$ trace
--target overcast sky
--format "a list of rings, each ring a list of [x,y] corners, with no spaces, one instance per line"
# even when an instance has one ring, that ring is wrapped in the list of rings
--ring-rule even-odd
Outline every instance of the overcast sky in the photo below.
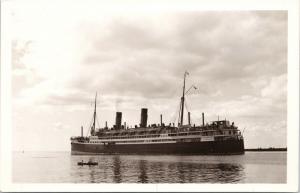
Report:
[[[173,11],[142,11],[132,7],[128,10],[110,9],[100,4],[75,4],[68,5],[52,3],[37,4],[15,3],[12,9],[12,33],[13,39],[12,50],[13,119],[13,150],[70,150],[70,136],[80,135],[80,128],[83,124],[86,133],[94,112],[91,104],[98,91],[98,118],[101,128],[107,120],[110,127],[114,125],[115,111],[123,111],[123,121],[132,126],[140,122],[140,109],[144,107],[148,108],[148,123],[159,123],[159,114],[163,114],[163,120],[167,123],[176,121],[182,88],[184,70],[188,71],[187,86],[195,85],[198,89],[191,92],[187,97],[187,108],[191,113],[193,123],[201,124],[201,112],[205,113],[206,122],[216,120],[218,116],[222,119],[233,121],[244,133],[246,148],[275,146],[286,147],[287,114],[287,11]]]

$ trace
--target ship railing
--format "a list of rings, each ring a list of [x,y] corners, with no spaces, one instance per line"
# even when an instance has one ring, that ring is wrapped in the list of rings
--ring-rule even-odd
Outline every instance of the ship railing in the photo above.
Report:
[[[135,139],[133,138],[129,140],[119,139],[109,139],[103,140],[91,141],[91,143],[108,143],[112,142],[123,143],[140,142],[158,141],[162,141],[187,140],[201,139],[203,137],[212,137],[216,140],[228,140],[237,139],[239,140],[244,139],[239,136],[229,135],[215,135],[211,136],[177,136],[173,138],[155,138],[149,139],[145,138],[141,139]]]
[[[167,133],[167,135],[156,134],[138,135],[131,135],[107,136],[99,136],[99,139],[124,139],[141,138],[149,138],[166,137],[185,136],[201,135],[202,136],[212,136],[226,134],[226,133],[230,135],[239,135],[238,131],[235,130],[229,131],[224,132],[217,129],[212,129],[214,130],[195,131],[191,132],[192,131],[186,132],[179,132]]]
[[[128,136],[147,135],[155,135],[165,133],[165,134],[174,133],[174,129],[165,129],[161,130],[153,129],[148,130],[144,129],[146,130],[140,130],[122,131],[114,131],[104,132],[97,136],[99,136],[99,137],[103,136],[107,137],[108,136],[116,137],[117,136]],[[237,127],[227,127],[225,126],[219,127],[216,125],[214,126],[202,126],[186,128],[177,128],[175,132],[203,132],[215,130],[228,130],[230,129],[237,130]]]

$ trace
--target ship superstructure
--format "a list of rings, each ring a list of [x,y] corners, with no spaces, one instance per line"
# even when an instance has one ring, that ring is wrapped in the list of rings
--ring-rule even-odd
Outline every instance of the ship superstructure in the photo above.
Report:
[[[162,120],[162,115],[160,115],[160,123],[148,125],[147,123],[148,117],[148,109],[144,108],[141,109],[141,117],[139,126],[136,125],[133,129],[126,126],[126,121],[122,126],[122,112],[116,112],[116,119],[115,124],[112,128],[108,128],[106,121],[105,127],[100,129],[96,129],[96,110],[97,94],[96,94],[93,118],[93,122],[91,127],[89,136],[83,136],[83,128],[81,128],[81,136],[75,137],[71,137],[71,150],[72,154],[244,154],[244,139],[239,129],[234,123],[227,120],[221,120],[213,121],[210,123],[205,123],[204,117],[204,113],[202,113],[202,124],[200,125],[191,124],[190,119],[190,112],[187,113],[188,117],[188,123],[184,125],[183,122],[184,113],[185,93],[186,95],[185,83],[187,72],[184,73],[183,94],[180,101],[179,121],[175,127],[174,123],[165,124]]]

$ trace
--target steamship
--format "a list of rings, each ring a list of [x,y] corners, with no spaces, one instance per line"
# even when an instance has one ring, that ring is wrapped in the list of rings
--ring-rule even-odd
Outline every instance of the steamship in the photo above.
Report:
[[[162,115],[160,115],[160,124],[155,124],[147,125],[148,111],[145,107],[141,109],[141,117],[139,127],[137,125],[133,128],[126,127],[126,121],[122,126],[122,112],[116,112],[116,120],[115,124],[112,128],[108,128],[107,121],[104,128],[96,128],[96,108],[97,94],[96,94],[94,107],[93,120],[88,136],[83,136],[83,127],[81,127],[81,136],[71,137],[71,155],[94,154],[216,154],[220,155],[225,154],[244,154],[244,139],[238,127],[226,119],[222,120],[213,121],[209,123],[205,123],[204,118],[204,113],[202,113],[202,124],[200,125],[191,124],[190,119],[190,112],[187,113],[188,117],[188,124],[183,124],[185,96],[187,92],[185,88],[185,81],[188,74],[186,71],[184,74],[183,89],[183,94],[180,101],[179,120],[177,125],[173,124],[165,124],[162,120]]]

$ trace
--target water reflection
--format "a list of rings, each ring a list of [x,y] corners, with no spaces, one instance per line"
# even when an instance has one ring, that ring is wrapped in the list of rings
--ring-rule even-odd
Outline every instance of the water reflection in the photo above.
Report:
[[[200,182],[213,183],[229,183],[242,180],[244,176],[243,166],[239,164],[220,164],[198,163],[184,163],[178,162],[180,163],[171,163],[168,167],[169,169],[174,168],[174,169],[168,171],[165,175],[170,178],[174,180],[173,183],[196,183]],[[170,179],[163,181],[169,183]],[[157,168],[155,169],[159,170],[162,168]]]
[[[220,182],[231,182],[231,183],[243,180],[244,176],[244,168],[242,165],[238,164],[218,164],[217,167],[219,172],[216,173],[217,181]]]
[[[96,182],[95,178],[96,180],[95,176],[96,172],[94,168],[94,167],[89,166],[90,172],[90,177],[91,181],[89,182],[94,183]]]
[[[16,183],[286,183],[287,152],[248,152],[244,155],[230,156],[180,156],[118,155],[70,156],[69,152],[64,153],[58,152],[59,153],[40,152],[34,153],[14,154],[13,161],[13,181]],[[90,160],[98,162],[98,166],[78,166],[77,163],[82,161],[86,162]],[[55,159],[49,158],[55,156]],[[39,157],[48,157],[42,159]]]
[[[185,181],[185,176],[184,167],[183,163],[180,163],[180,161],[177,165],[177,167],[176,167],[178,175],[179,183],[184,183]]]
[[[145,183],[149,182],[148,181],[147,170],[147,164],[146,166],[147,162],[144,160],[140,160],[139,163],[139,173],[140,173],[138,182]]]
[[[114,156],[113,159],[113,181],[116,183],[120,183],[122,178],[121,174],[120,170],[121,172],[121,161],[119,156]]]
[[[133,156],[115,155],[113,156],[108,156],[94,157],[92,161],[96,161],[100,164],[98,166],[84,167],[78,168],[77,176],[79,174],[83,179],[90,183],[97,183],[101,182],[112,183],[230,183],[241,182],[245,177],[244,166],[237,163],[222,163],[211,162],[208,160],[204,160],[200,157],[189,157],[171,156],[163,158],[152,156]],[[84,173],[88,175],[81,176]]]
[[[143,183],[197,183],[201,182],[210,183],[230,183],[242,180],[244,175],[243,166],[239,164],[221,163],[195,163],[185,162],[181,160],[175,161],[153,161],[145,159],[137,160],[124,159],[123,161],[120,157],[114,157],[113,161],[114,165],[113,168],[114,178],[114,182],[118,183],[120,182],[129,181],[133,182],[133,176],[137,176],[138,180],[134,182]],[[125,164],[121,164],[122,161]]]

